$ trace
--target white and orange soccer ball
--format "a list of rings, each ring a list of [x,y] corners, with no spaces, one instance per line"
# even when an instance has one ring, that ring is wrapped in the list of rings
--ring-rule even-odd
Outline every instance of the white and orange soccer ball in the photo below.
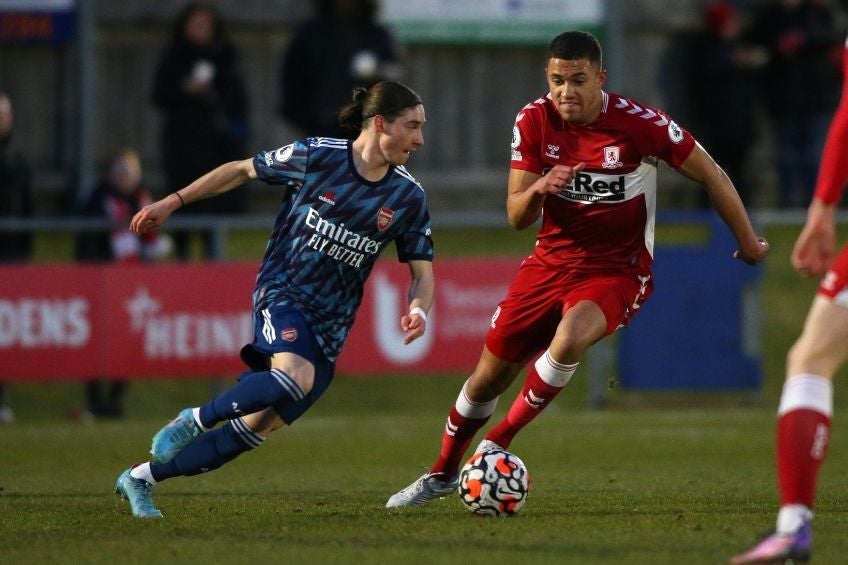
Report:
[[[525,504],[530,488],[530,478],[526,466],[516,455],[504,450],[491,450],[476,453],[468,460],[460,471],[458,492],[462,503],[475,515],[488,516],[510,516],[516,514]]]

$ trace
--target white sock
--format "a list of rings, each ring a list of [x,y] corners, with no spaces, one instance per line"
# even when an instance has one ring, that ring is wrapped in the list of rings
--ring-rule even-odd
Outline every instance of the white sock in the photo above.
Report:
[[[550,353],[550,348],[545,353],[538,358],[534,366],[541,380],[552,387],[562,388],[566,386],[576,371],[580,361],[570,364],[560,363],[554,360]]]
[[[458,413],[467,418],[477,419],[490,417],[494,412],[498,401],[498,397],[488,402],[480,403],[472,401],[466,394],[466,389],[468,381],[465,382],[455,403],[455,407]]]
[[[204,432],[209,431],[202,424],[200,420],[200,415],[199,413],[200,407],[196,407],[192,409],[192,411],[193,417],[195,422],[202,431]]]
[[[794,533],[806,522],[812,520],[813,512],[806,506],[799,504],[789,504],[781,507],[777,518],[776,531],[779,534],[790,534]]]
[[[150,462],[148,461],[133,468],[130,473],[131,477],[138,479],[144,480],[151,484],[155,485],[158,482],[154,480],[150,468]]]

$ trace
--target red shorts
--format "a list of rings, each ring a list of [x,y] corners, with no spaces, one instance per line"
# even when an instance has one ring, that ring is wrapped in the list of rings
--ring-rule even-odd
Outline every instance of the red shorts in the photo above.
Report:
[[[546,267],[531,257],[526,259],[509,288],[506,298],[500,303],[493,317],[486,339],[486,347],[498,358],[512,362],[525,362],[533,355],[548,347],[565,312],[580,301],[587,300],[597,304],[605,315],[607,323],[606,335],[627,324],[652,292],[653,282],[649,272],[641,273],[633,271],[564,272]]]
[[[830,299],[835,303],[844,307],[848,308],[848,245],[845,245],[830,268],[821,281],[817,293]]]

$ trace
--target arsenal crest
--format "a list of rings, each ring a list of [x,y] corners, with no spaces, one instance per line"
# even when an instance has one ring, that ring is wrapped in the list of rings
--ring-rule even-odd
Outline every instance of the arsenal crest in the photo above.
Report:
[[[280,333],[282,339],[288,342],[293,342],[297,339],[298,335],[296,328],[285,328]]]
[[[381,208],[378,213],[377,220],[377,226],[378,230],[382,231],[389,227],[393,219],[394,211],[388,208]]]

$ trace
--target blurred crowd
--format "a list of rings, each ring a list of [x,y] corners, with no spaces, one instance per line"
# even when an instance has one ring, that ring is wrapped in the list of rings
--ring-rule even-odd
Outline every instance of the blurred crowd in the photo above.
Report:
[[[782,208],[804,208],[811,198],[828,124],[840,97],[843,47],[848,31],[843,6],[828,0],[771,0],[753,1],[711,0],[705,3],[698,30],[680,34],[670,43],[661,68],[659,80],[668,102],[665,106],[700,139],[733,180],[746,204]],[[769,201],[755,191],[761,184],[755,176],[764,174],[762,170],[752,170],[752,149],[768,143],[774,166],[775,195]]]

